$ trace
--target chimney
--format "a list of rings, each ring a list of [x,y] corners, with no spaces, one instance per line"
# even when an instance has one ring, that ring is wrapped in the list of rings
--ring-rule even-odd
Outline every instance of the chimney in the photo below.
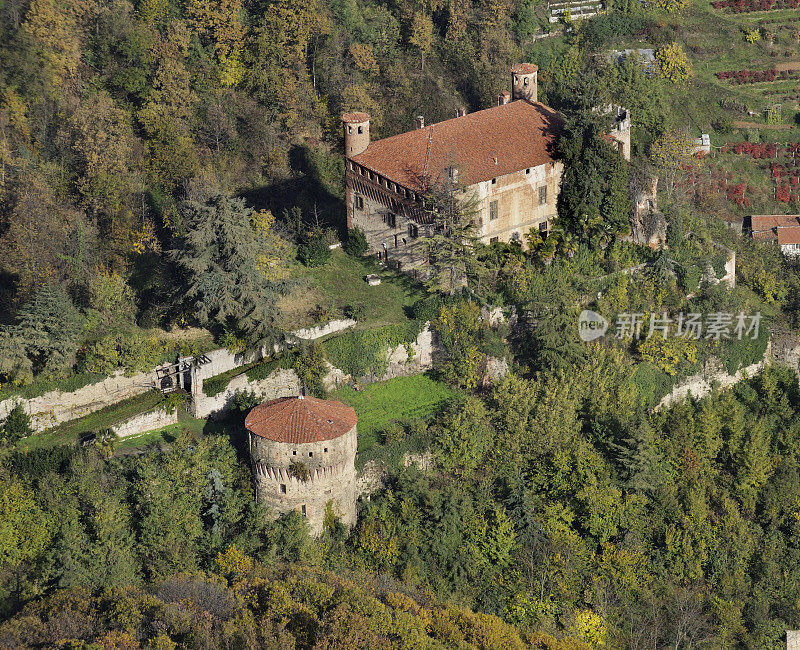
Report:
[[[538,68],[535,64],[529,63],[520,63],[511,67],[512,79],[512,91],[514,100],[523,99],[533,102],[538,102],[538,81],[537,83]]]
[[[460,107],[456,109],[456,118],[465,116],[466,114],[466,110],[464,107]]]
[[[497,100],[497,105],[499,106],[504,105],[509,103],[511,99],[511,95],[508,91],[504,91],[498,95]]]
[[[414,119],[414,125],[415,129],[420,129],[424,128],[425,124],[424,116],[420,115]]]
[[[367,113],[359,112],[350,112],[342,115],[344,138],[345,154],[348,158],[359,154],[366,150],[370,143],[370,134],[369,130],[370,122],[370,117]]]

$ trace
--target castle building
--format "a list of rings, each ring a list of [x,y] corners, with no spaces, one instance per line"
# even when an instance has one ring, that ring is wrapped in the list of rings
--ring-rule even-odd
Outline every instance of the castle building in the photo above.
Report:
[[[375,141],[370,140],[370,116],[361,112],[346,113],[342,116],[346,162],[346,203],[348,228],[358,227],[365,233],[371,253],[404,269],[418,268],[425,265],[419,241],[420,237],[430,236],[436,226],[424,205],[424,199],[433,189],[449,182],[474,206],[478,237],[483,243],[521,241],[530,229],[536,229],[546,236],[555,217],[563,166],[555,157],[555,146],[564,124],[558,112],[538,102],[538,67],[528,62],[511,67],[511,93],[505,91],[498,96],[494,107],[469,114],[460,108],[454,118],[426,126],[422,116],[416,117],[414,130]],[[630,120],[625,112],[617,112],[609,136],[627,159],[630,155]]]
[[[356,483],[355,460],[357,447],[356,416],[354,409],[340,402],[301,396],[271,400],[253,408],[245,419],[257,500],[269,506],[275,516],[295,510],[307,517],[312,535],[320,535],[326,510],[330,507],[345,525],[352,526],[356,523]]]

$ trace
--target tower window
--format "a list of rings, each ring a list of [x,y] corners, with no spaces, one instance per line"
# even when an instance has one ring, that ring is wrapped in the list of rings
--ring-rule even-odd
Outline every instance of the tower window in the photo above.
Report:
[[[348,133],[351,134],[352,132],[352,126],[348,125],[347,130],[348,128]]]
[[[361,210],[363,210],[364,206],[364,200],[362,196],[356,196],[355,199],[355,205],[356,209]]]
[[[287,493],[287,488],[286,484],[281,484],[280,487],[280,493],[285,494]]]
[[[489,217],[490,221],[498,219],[498,201],[490,201],[490,206]]]
[[[530,174],[531,170],[532,169],[528,168],[525,170],[525,174],[528,175]]]
[[[491,185],[496,185],[497,179],[495,178],[494,177],[491,181]]]
[[[306,505],[302,503],[301,508],[301,513],[304,515],[308,514],[307,513]]]
[[[292,455],[295,456],[297,455],[297,451],[295,450],[293,450]]]
[[[408,227],[408,231],[409,237],[413,238],[417,238],[419,235],[419,230],[417,225],[409,222]]]
[[[392,213],[388,213],[387,216],[387,223],[390,228],[395,228],[396,226],[396,215]]]
[[[363,126],[358,126],[358,132],[359,134],[363,134]]]
[[[529,84],[529,78],[525,77],[523,81],[523,84],[526,88]]]
[[[539,205],[543,205],[547,203],[547,186],[543,186],[538,189]]]
[[[313,452],[308,452],[308,456],[311,457],[313,457]]]
[[[327,453],[328,452],[328,448],[324,448],[324,453]]]

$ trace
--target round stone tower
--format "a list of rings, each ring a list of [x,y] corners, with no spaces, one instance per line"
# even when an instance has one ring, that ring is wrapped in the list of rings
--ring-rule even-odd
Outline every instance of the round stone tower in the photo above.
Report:
[[[356,155],[364,151],[370,145],[370,118],[369,114],[361,112],[350,112],[342,115],[344,138],[345,154],[348,158]]]
[[[345,525],[352,526],[356,523],[356,483],[355,460],[357,447],[356,416],[354,409],[340,402],[300,396],[271,400],[252,409],[245,419],[257,499],[271,507],[276,516],[295,509],[308,518],[311,533],[316,536],[321,533],[328,504]]]
[[[537,80],[538,70],[538,66],[531,63],[520,63],[511,67],[512,79],[512,100],[526,99],[532,102],[538,102],[538,84]]]

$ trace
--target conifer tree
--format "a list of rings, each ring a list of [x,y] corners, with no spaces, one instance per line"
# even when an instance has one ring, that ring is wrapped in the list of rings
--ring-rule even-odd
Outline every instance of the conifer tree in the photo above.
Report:
[[[630,210],[629,175],[628,164],[605,137],[610,127],[610,118],[602,109],[607,103],[594,74],[577,75],[566,112],[568,117],[558,146],[565,168],[558,203],[559,222],[564,230],[575,234],[584,242],[602,237],[608,226],[614,234],[627,234],[629,227],[628,218]]]
[[[186,201],[182,211],[186,226],[186,232],[173,256],[185,278],[185,295],[198,321],[204,326],[223,327],[230,325],[244,333],[249,343],[259,344],[271,339],[275,331],[276,304],[277,298],[284,285],[283,281],[271,282],[259,268],[258,262],[260,247],[251,224],[252,210],[245,205],[243,200],[216,193],[205,200]]]
[[[11,336],[22,342],[34,372],[41,372],[48,376],[60,376],[69,371],[74,364],[77,345],[84,326],[84,320],[65,291],[59,286],[46,285],[38,290],[30,301],[20,309],[17,324],[8,330]]]

